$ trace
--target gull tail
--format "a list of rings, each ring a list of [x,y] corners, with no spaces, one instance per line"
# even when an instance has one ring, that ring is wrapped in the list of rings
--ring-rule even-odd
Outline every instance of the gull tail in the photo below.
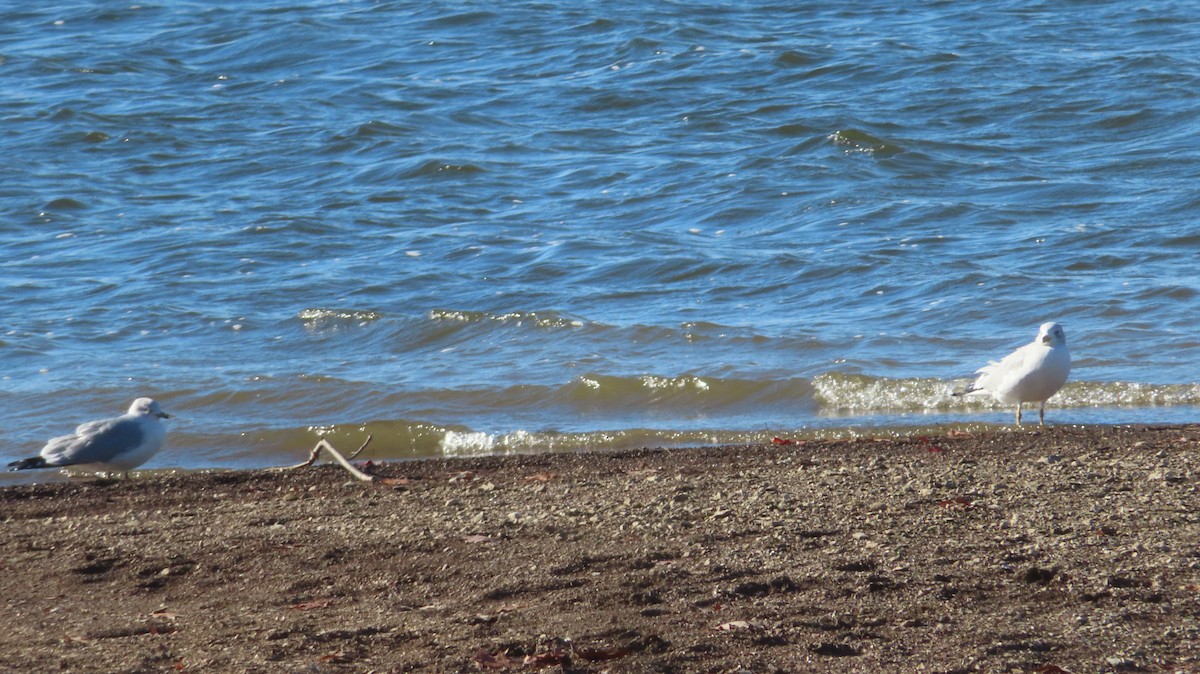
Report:
[[[44,459],[41,455],[12,462],[8,464],[10,471],[15,471],[27,469],[36,469],[49,467]]]
[[[972,384],[966,388],[961,390],[951,392],[951,395],[957,397],[968,395],[975,392],[982,391],[983,389],[975,386]]]

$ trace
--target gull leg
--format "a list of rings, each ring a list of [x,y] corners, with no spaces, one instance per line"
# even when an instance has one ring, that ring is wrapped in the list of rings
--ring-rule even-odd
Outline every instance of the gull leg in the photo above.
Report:
[[[1022,412],[1022,403],[1019,402],[1016,409],[1016,424],[1019,428],[1021,426]]]
[[[1039,410],[1039,421],[1040,425],[1045,426],[1044,419],[1044,415],[1045,401],[1042,401]]]

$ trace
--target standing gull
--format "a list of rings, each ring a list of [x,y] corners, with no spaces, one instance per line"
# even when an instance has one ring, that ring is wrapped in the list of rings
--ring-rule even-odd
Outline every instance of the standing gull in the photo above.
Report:
[[[1048,322],[1041,325],[1036,339],[1031,343],[1017,349],[999,362],[991,362],[977,371],[978,377],[968,388],[952,395],[991,395],[999,402],[1016,405],[1016,424],[1020,427],[1022,416],[1022,404],[1026,402],[1039,402],[1039,423],[1044,425],[1045,402],[1059,390],[1067,380],[1071,366],[1071,358],[1066,345],[1065,334],[1061,325],[1055,322]]]
[[[70,466],[93,471],[128,471],[146,462],[163,446],[166,430],[159,419],[169,417],[153,399],[143,397],[133,401],[127,413],[118,417],[84,423],[75,430],[74,434],[51,438],[38,456],[9,463],[10,470],[32,469]]]

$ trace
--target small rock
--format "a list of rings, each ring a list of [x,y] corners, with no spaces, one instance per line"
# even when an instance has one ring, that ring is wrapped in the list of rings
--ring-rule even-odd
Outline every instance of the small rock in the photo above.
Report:
[[[764,596],[770,593],[771,588],[768,584],[759,582],[747,581],[736,586],[732,589],[732,593],[744,596]]]
[[[1023,576],[1024,582],[1045,585],[1050,583],[1059,571],[1059,567],[1047,568],[1032,566],[1026,570]]]
[[[719,631],[760,631],[764,628],[761,623],[753,621],[736,620],[720,624],[715,629]]]
[[[772,590],[776,592],[792,592],[797,591],[801,588],[788,576],[784,575],[785,576],[779,576],[770,580],[769,584]]]

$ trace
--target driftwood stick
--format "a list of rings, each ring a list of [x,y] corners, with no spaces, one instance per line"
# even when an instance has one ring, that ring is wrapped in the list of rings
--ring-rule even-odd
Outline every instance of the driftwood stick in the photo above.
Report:
[[[367,482],[374,481],[376,477],[363,472],[352,465],[349,460],[358,456],[370,442],[373,436],[369,435],[358,449],[348,458],[343,455],[326,440],[322,439],[315,445],[306,461],[295,465],[277,468],[273,470],[283,471],[309,467],[315,463],[322,449],[329,453],[334,459],[338,463],[349,472],[358,480]]]
[[[366,439],[359,448],[350,455],[347,459],[353,460],[365,449],[372,439],[372,435],[368,434]]]

